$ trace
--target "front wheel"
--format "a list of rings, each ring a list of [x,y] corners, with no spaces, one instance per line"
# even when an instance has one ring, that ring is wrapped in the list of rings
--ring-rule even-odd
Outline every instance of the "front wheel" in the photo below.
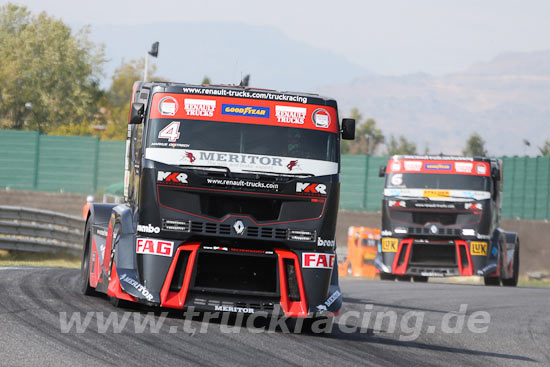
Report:
[[[380,279],[383,280],[390,281],[394,281],[395,279],[395,275],[389,273],[385,273],[384,272],[380,273]]]
[[[86,224],[84,235],[83,253],[81,266],[80,285],[80,290],[82,294],[87,295],[92,295],[96,292],[90,285],[90,278],[91,256],[92,237],[91,230],[91,220],[88,220]]]
[[[499,286],[500,284],[500,278],[498,277],[484,277],[484,284],[487,286]]]
[[[415,282],[421,282],[423,283],[428,282],[428,277],[426,276],[413,276],[414,283]]]
[[[519,278],[519,242],[516,246],[516,249],[514,253],[513,264],[513,271],[514,273],[512,278],[507,279],[503,279],[502,282],[503,286],[509,286],[513,287],[517,286]]]

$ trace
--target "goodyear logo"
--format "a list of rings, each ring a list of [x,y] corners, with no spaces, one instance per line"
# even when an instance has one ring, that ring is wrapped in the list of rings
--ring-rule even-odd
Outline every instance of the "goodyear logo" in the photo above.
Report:
[[[487,249],[488,247],[486,242],[471,241],[470,246],[470,251],[472,255],[485,256],[487,255]]]
[[[226,115],[230,115],[252,117],[269,118],[270,114],[270,108],[268,107],[249,106],[243,105],[226,104],[222,104],[222,114]]]
[[[398,239],[394,238],[383,238],[381,242],[382,242],[382,252],[397,252],[398,244]]]
[[[451,164],[437,163],[426,163],[425,165],[425,169],[428,170],[450,170],[452,169],[452,165]]]

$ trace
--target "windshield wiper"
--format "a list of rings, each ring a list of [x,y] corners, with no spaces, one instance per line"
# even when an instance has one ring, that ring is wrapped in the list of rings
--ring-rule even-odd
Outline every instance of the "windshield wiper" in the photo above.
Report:
[[[283,173],[277,172],[263,171],[247,170],[243,170],[243,172],[255,173],[260,175],[265,174],[263,175],[277,176],[298,177],[313,177],[316,175],[309,173]]]

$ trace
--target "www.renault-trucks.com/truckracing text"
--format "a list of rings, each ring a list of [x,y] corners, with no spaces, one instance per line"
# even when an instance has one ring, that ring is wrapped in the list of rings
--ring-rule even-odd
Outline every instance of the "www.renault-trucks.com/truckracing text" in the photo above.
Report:
[[[519,270],[519,238],[517,233],[506,232],[500,228],[502,173],[502,162],[496,159],[443,156],[394,156],[380,170],[380,176],[385,178],[382,208],[381,242],[375,264],[380,271],[381,278],[387,280],[395,279],[425,281],[430,277],[463,276],[482,276],[486,285],[517,286]]]
[[[288,317],[330,317],[339,311],[342,301],[338,280],[334,237],[339,199],[340,139],[354,139],[355,121],[346,118],[339,124],[336,101],[318,95],[290,93],[230,86],[200,86],[159,82],[149,83],[137,82],[134,86],[128,129],[125,177],[125,200],[121,205],[91,203],[87,216],[81,279],[82,292],[89,295],[97,291],[108,294],[115,305],[128,301],[177,309],[192,307],[200,311],[222,311],[248,313],[281,311]]]

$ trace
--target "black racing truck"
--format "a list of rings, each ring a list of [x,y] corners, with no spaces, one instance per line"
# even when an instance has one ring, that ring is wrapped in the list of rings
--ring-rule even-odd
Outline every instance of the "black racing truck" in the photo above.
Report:
[[[486,285],[517,286],[519,270],[519,238],[517,234],[500,229],[501,210],[502,162],[496,159],[447,156],[396,156],[390,158],[386,166],[380,167],[380,176],[385,178],[382,206],[382,218],[381,239],[375,264],[380,273],[381,279],[392,280],[396,278],[403,280],[427,281],[429,277],[466,276],[482,276]]]
[[[288,317],[327,317],[338,313],[342,303],[337,274],[335,247],[335,231],[340,189],[340,139],[354,139],[355,121],[351,119],[338,120],[336,100],[312,95],[233,86],[207,86],[159,82],[135,82],[129,119],[126,154],[124,202],[120,205],[92,203],[87,215],[81,278],[82,293],[90,294],[96,291],[108,294],[115,305],[127,301],[177,309],[192,307],[200,311],[221,311],[247,313],[281,311]]]

